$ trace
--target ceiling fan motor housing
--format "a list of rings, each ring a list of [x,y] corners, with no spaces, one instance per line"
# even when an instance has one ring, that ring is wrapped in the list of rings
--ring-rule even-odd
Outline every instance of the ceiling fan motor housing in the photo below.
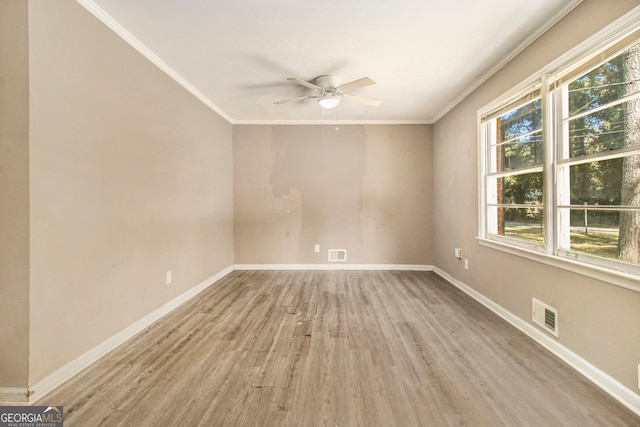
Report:
[[[331,93],[335,92],[331,89],[335,89],[340,86],[341,80],[339,77],[328,75],[324,75],[326,76],[321,76],[316,78],[315,84]]]

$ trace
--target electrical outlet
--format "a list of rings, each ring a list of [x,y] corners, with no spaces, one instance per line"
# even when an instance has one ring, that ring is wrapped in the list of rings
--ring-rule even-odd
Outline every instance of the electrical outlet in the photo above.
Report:
[[[455,248],[454,252],[454,256],[458,259],[461,259],[462,257],[462,252],[461,248]]]
[[[314,252],[316,253],[320,253],[320,246],[319,244],[315,244],[314,247]]]
[[[465,270],[468,270],[469,268],[469,260],[465,258],[464,262],[464,266]]]
[[[166,274],[166,284],[168,285],[172,283],[172,271],[167,271]]]
[[[638,387],[640,390],[640,363],[638,366]]]

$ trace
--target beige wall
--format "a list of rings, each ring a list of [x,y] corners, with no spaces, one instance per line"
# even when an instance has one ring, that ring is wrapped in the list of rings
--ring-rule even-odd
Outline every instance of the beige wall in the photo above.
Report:
[[[634,1],[605,2],[588,0],[432,127],[415,125],[380,126],[271,126],[231,126],[186,92],[72,0],[28,2],[29,32],[26,36],[27,1],[0,2],[0,131],[3,153],[0,157],[0,193],[5,201],[0,208],[0,281],[4,298],[0,299],[0,321],[12,326],[0,329],[0,387],[25,387],[33,384],[168,301],[231,264],[264,263],[326,263],[328,247],[348,249],[348,263],[435,264],[525,320],[529,320],[532,295],[560,309],[561,342],[632,389],[636,389],[640,347],[635,331],[640,328],[640,294],[479,246],[475,240],[477,219],[477,181],[476,110],[638,3]],[[471,264],[468,272],[452,257],[453,249],[460,245]],[[165,272],[172,269],[174,284],[165,285]],[[322,245],[320,255],[312,252],[315,243]]]
[[[0,4],[0,212],[0,387],[27,387],[28,377],[29,281],[29,181],[28,169],[29,157],[28,132],[29,127],[28,78],[28,28],[27,3],[22,0],[2,0]]]
[[[234,165],[235,255],[237,264],[302,263],[326,263],[328,248],[347,249],[347,263],[432,264],[432,158],[431,127],[426,125],[356,126],[301,126],[260,126],[243,125],[234,127]],[[320,244],[321,253],[314,253],[314,244]]]
[[[637,1],[614,1],[586,0],[569,15],[534,43],[453,110],[434,125],[434,184],[437,189],[435,193],[435,264],[526,321],[531,319],[531,298],[535,297],[559,309],[560,342],[584,358],[620,381],[632,390],[638,391],[637,367],[640,362],[640,341],[637,334],[640,329],[640,293],[631,291],[481,246],[477,243],[477,203],[478,197],[476,112],[482,107],[632,8],[638,5]],[[453,258],[453,248],[459,246],[470,261],[470,269],[465,271],[462,264]]]
[[[31,249],[30,385],[117,333],[145,315],[233,263],[232,127],[143,57],[73,0],[29,1],[30,71],[30,157]],[[173,285],[164,283],[167,270],[173,271]]]

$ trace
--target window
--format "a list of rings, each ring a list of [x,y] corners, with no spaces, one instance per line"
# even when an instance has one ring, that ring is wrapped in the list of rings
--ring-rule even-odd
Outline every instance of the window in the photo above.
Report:
[[[481,193],[479,234],[481,239],[498,242],[504,246],[525,248],[556,258],[634,275],[640,275],[640,29],[606,44],[606,40],[600,41],[598,46],[555,69],[551,66],[541,75],[479,112]]]
[[[505,236],[509,238],[539,244],[543,243],[543,220],[544,211],[542,198],[543,190],[543,129],[542,102],[540,94],[540,85],[538,81],[530,91],[487,115],[482,118],[482,130],[487,142],[486,206],[487,210],[487,234],[494,236]]]
[[[603,62],[594,68],[564,82],[560,81],[554,91],[554,97],[558,98],[558,121],[561,128],[558,140],[557,179],[558,239],[557,246],[560,254],[594,262],[599,260],[585,258],[585,255],[639,265],[640,259],[640,45],[635,44]]]

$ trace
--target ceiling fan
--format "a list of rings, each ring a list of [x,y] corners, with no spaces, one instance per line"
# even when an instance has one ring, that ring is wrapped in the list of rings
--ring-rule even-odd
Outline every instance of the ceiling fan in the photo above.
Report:
[[[377,107],[382,104],[382,100],[357,95],[349,94],[350,91],[363,87],[375,84],[373,80],[368,77],[364,77],[344,84],[343,85],[338,77],[330,75],[326,75],[315,78],[315,84],[294,77],[286,79],[288,80],[314,90],[313,94],[274,102],[274,104],[280,104],[300,101],[307,99],[317,99],[321,107],[325,109],[331,109],[337,107],[342,99],[358,102],[365,105]]]

